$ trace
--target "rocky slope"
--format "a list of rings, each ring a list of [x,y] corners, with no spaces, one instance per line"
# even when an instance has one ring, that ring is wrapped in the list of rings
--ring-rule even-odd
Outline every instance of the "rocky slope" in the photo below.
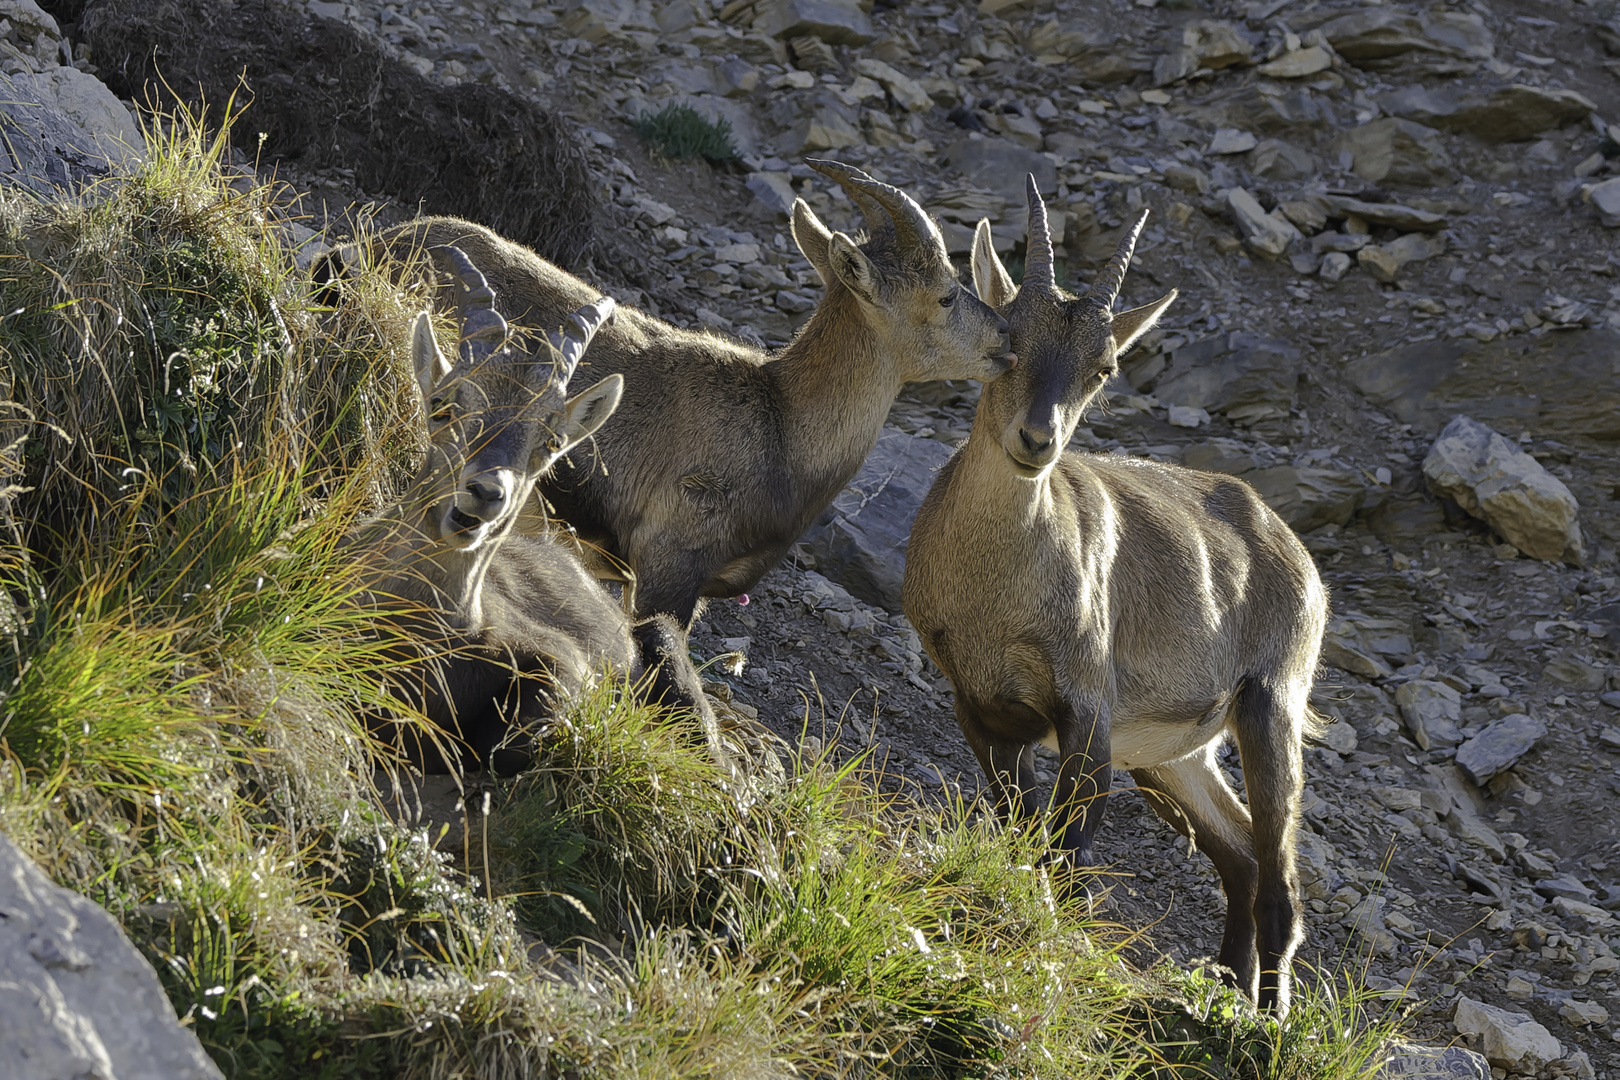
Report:
[[[1467,1038],[1505,1072],[1601,1076],[1620,1071],[1620,809],[1620,668],[1620,577],[1620,277],[1620,22],[1613,2],[1499,0],[1433,5],[1302,0],[857,5],[839,0],[647,0],[312,2],[307,18],[346,21],[439,87],[475,82],[533,100],[574,120],[603,190],[595,259],[578,271],[671,319],[769,342],[785,341],[819,296],[819,282],[787,238],[785,208],[800,195],[835,224],[855,224],[854,208],[800,163],[807,153],[841,157],[911,191],[940,217],[957,252],[981,216],[1016,262],[1023,228],[1022,175],[1032,171],[1051,205],[1069,280],[1082,286],[1138,207],[1155,210],[1125,290],[1127,302],[1181,289],[1165,325],[1134,353],[1079,449],[1147,456],[1245,476],[1302,532],[1333,591],[1335,616],[1315,705],[1338,720],[1309,758],[1303,851],[1312,935],[1303,955],[1411,1004],[1426,1035]],[[742,654],[715,667],[717,691],[793,744],[870,748],[898,783],[977,791],[979,774],[951,719],[949,687],[922,657],[894,594],[908,519],[938,463],[970,427],[976,387],[933,384],[906,395],[864,477],[748,605],[714,604],[694,640],[704,655]],[[1214,952],[1223,904],[1213,872],[1127,791],[1114,799],[1102,846],[1118,877],[1111,901],[1122,922],[1152,926],[1152,944],[1186,960]],[[674,101],[730,122],[742,157],[724,168],[651,159],[629,121]],[[288,161],[282,173],[337,205],[360,194],[338,168],[316,173]],[[88,73],[109,60],[78,47],[75,64]]]

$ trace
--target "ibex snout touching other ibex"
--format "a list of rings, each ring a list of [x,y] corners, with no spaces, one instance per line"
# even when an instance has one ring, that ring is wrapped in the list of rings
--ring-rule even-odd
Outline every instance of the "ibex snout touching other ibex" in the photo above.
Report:
[[[588,362],[593,372],[623,374],[625,395],[613,424],[561,462],[539,489],[585,544],[607,555],[592,566],[604,577],[616,576],[615,565],[628,566],[627,604],[638,616],[664,611],[686,626],[702,597],[730,597],[746,592],[775,564],[851,478],[873,447],[901,384],[913,381],[993,377],[1008,368],[1006,322],[958,282],[937,226],[907,194],[836,162],[810,163],[838,182],[864,212],[869,233],[865,239],[829,231],[802,200],[793,207],[793,236],[826,285],[826,297],[792,343],[775,356],[718,334],[691,332],[625,307],[597,339]],[[381,241],[397,250],[455,244],[468,252],[509,304],[509,316],[521,325],[550,326],[596,295],[596,290],[529,251],[471,223],[441,218],[410,223],[385,233]]]
[[[450,247],[432,250],[433,261],[454,281],[461,326],[459,358],[454,364],[439,351],[427,313],[413,325],[412,356],[424,399],[429,440],[423,464],[400,502],[356,531],[349,544],[385,571],[372,594],[413,601],[402,668],[394,674],[394,690],[467,748],[461,765],[511,768],[524,758],[521,746],[499,754],[510,730],[547,716],[605,668],[640,675],[640,656],[664,663],[650,683],[655,697],[699,708],[711,732],[713,725],[689,660],[667,620],[631,628],[620,607],[584,569],[567,545],[514,533],[514,526],[539,474],[610,417],[622,393],[623,377],[612,374],[570,398],[568,384],[592,338],[615,307],[604,297],[568,315],[573,329],[521,347],[494,306],[494,293],[463,251]],[[451,766],[434,743],[407,732],[405,748],[420,766],[436,772]]]
[[[1043,204],[1031,180],[1027,271],[1021,288],[1015,288],[980,224],[972,266],[980,294],[1008,314],[1017,366],[985,386],[966,446],[942,469],[914,523],[905,565],[904,608],[931,656],[953,682],[957,719],[1006,813],[1035,814],[1033,743],[1054,743],[1062,762],[1054,796],[1054,838],[1075,866],[1090,865],[1113,767],[1129,770],[1153,809],[1212,858],[1229,905],[1219,960],[1249,996],[1278,1012],[1287,1010],[1292,955],[1301,939],[1294,846],[1302,777],[1301,743],[1328,600],[1308,553],[1288,527],[1241,480],[1122,456],[1062,452],[1088,406],[1117,368],[1119,356],[1160,317],[1176,293],[1127,311],[1112,312],[1145,213],[1086,297],[1075,299],[1057,287]],[[1248,799],[1246,808],[1224,779],[1215,754],[1229,735],[1238,741]]]

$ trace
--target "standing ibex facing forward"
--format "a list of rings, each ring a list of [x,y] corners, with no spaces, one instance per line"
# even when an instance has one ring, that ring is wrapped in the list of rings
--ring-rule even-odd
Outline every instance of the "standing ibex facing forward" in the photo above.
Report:
[[[652,697],[696,708],[717,751],[713,722],[679,635],[667,619],[647,621],[633,629],[621,609],[563,543],[514,533],[514,526],[537,478],[568,448],[597,430],[613,412],[622,393],[623,377],[613,374],[569,399],[568,383],[591,339],[615,308],[605,297],[568,315],[574,329],[522,347],[493,306],[495,298],[482,275],[457,247],[432,249],[433,261],[454,283],[461,326],[460,360],[452,365],[437,347],[428,314],[419,315],[413,327],[412,355],[426,407],[429,443],[424,463],[399,503],[358,528],[348,541],[354,551],[384,571],[372,590],[375,602],[408,601],[401,669],[393,673],[394,691],[463,745],[461,767],[493,766],[508,772],[527,756],[522,745],[507,742],[511,731],[554,714],[556,708],[607,669],[640,678],[643,658],[662,664],[650,684]],[[453,767],[434,740],[406,730],[399,737],[415,763],[431,772]]]
[[[1027,271],[1018,290],[995,255],[985,222],[974,239],[973,272],[981,296],[1008,314],[1017,364],[985,387],[967,445],[942,469],[914,523],[906,561],[904,608],[931,656],[953,682],[958,722],[1000,800],[1003,814],[1034,815],[1033,743],[1054,743],[1061,760],[1053,827],[1073,865],[1090,865],[1114,766],[1129,770],[1153,809],[1211,857],[1221,877],[1229,906],[1219,959],[1250,998],[1281,1013],[1287,1009],[1292,955],[1301,939],[1294,846],[1302,777],[1301,743],[1327,607],[1326,595],[1307,551],[1284,523],[1241,480],[1125,457],[1063,452],[1089,404],[1117,369],[1119,356],[1159,318],[1176,293],[1129,311],[1112,312],[1145,212],[1086,297],[1074,299],[1057,287],[1044,207],[1031,179]],[[1215,754],[1230,733],[1239,746],[1249,805],[1246,810],[1222,774]]]
[[[810,162],[841,185],[864,213],[871,235],[864,240],[829,231],[802,200],[794,203],[793,238],[827,285],[825,298],[791,344],[776,356],[716,334],[690,332],[626,307],[598,338],[588,362],[595,373],[622,373],[625,393],[614,423],[562,462],[538,489],[586,544],[610,555],[593,566],[601,577],[615,577],[617,565],[627,566],[626,605],[636,616],[665,612],[687,626],[702,598],[743,594],[774,566],[855,473],[875,444],[890,407],[904,382],[993,377],[1008,368],[1006,322],[959,284],[937,226],[907,194],[836,162]],[[488,276],[519,325],[553,326],[597,291],[528,250],[470,222],[432,217],[397,227],[379,239],[397,253],[452,243],[464,249]]]

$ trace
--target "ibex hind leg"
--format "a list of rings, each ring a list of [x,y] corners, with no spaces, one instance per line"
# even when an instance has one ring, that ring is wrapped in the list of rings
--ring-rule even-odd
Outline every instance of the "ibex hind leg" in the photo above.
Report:
[[[1132,770],[1132,776],[1151,809],[1211,859],[1221,879],[1227,902],[1226,920],[1218,962],[1230,971],[1232,984],[1254,999],[1257,987],[1255,902],[1259,877],[1250,815],[1223,776],[1215,756],[1221,744],[1218,740],[1202,750],[1161,766]]]
[[[1292,683],[1252,678],[1245,682],[1235,700],[1232,715],[1242,760],[1246,792],[1253,821],[1255,855],[1258,863],[1258,885],[1253,909],[1257,932],[1259,974],[1257,1003],[1282,1015],[1288,1009],[1293,954],[1304,934],[1298,898],[1295,839],[1303,777],[1301,742],[1307,719],[1308,681]]]

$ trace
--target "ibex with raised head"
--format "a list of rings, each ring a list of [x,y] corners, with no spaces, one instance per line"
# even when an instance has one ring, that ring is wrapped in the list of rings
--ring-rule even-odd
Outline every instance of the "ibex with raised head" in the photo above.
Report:
[[[429,253],[454,284],[461,326],[459,358],[453,365],[439,350],[426,312],[413,323],[412,355],[426,407],[429,443],[424,463],[399,502],[355,531],[348,544],[385,572],[371,591],[381,605],[389,598],[411,601],[405,663],[394,675],[394,690],[464,746],[463,767],[485,766],[509,771],[526,759],[525,749],[507,739],[512,730],[546,717],[606,669],[641,678],[643,660],[660,666],[648,682],[653,698],[698,709],[717,753],[715,725],[676,629],[666,617],[631,626],[622,610],[563,543],[513,532],[537,478],[572,446],[600,428],[620,401],[624,379],[614,373],[570,399],[567,386],[588,345],[615,307],[606,297],[567,315],[573,330],[522,344],[494,308],[495,296],[474,264],[456,247],[436,247]],[[405,750],[429,772],[451,768],[438,746],[406,731]]]
[[[1027,266],[1021,288],[1014,288],[981,222],[973,250],[973,277],[982,297],[1008,314],[1017,366],[985,386],[967,444],[942,469],[914,523],[907,555],[903,606],[931,656],[952,681],[959,724],[998,797],[1003,814],[1035,814],[1033,744],[1054,743],[1062,764],[1053,797],[1055,838],[1075,866],[1091,865],[1113,767],[1129,770],[1152,808],[1212,858],[1229,902],[1219,960],[1249,997],[1282,1013],[1288,1006],[1292,954],[1302,938],[1294,847],[1302,780],[1302,738],[1328,603],[1310,556],[1286,524],[1241,480],[1128,457],[1063,452],[1087,407],[1118,367],[1118,359],[1160,316],[1177,294],[1116,314],[1112,309],[1146,214],[1139,219],[1086,297],[1075,299],[1057,286],[1044,207],[1031,179]],[[1230,734],[1240,748],[1248,808],[1225,781],[1215,754]]]
[[[603,577],[615,577],[615,563],[628,567],[626,605],[636,616],[667,612],[686,626],[703,597],[730,597],[746,592],[776,563],[855,473],[878,439],[887,412],[904,382],[994,376],[1008,368],[1006,322],[959,284],[937,226],[909,196],[846,165],[816,161],[811,165],[838,182],[864,212],[870,234],[865,240],[829,231],[802,200],[793,207],[793,236],[826,285],[826,296],[792,343],[776,356],[717,334],[689,332],[626,307],[599,337],[589,359],[594,371],[623,374],[625,393],[613,425],[559,464],[538,488],[586,545],[607,554],[592,566]],[[595,289],[524,248],[469,222],[436,217],[396,227],[380,239],[395,250],[453,244],[466,249],[510,305],[509,315],[519,324],[549,326],[596,295]]]

